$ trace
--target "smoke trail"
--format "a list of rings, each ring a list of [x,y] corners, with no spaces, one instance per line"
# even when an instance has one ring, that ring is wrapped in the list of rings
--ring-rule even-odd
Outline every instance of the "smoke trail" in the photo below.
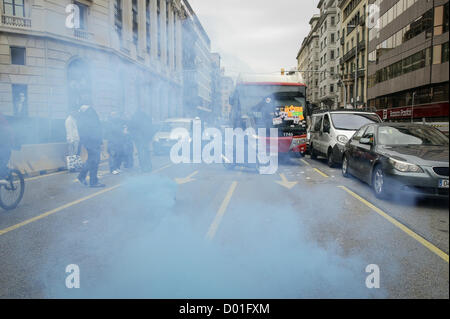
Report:
[[[326,247],[321,246],[311,237],[304,221],[305,215],[316,213],[325,207],[333,214],[339,211],[340,207],[332,208],[328,203],[315,206],[305,205],[300,212],[289,204],[279,205],[248,201],[230,208],[227,219],[221,226],[225,233],[210,241],[205,240],[206,229],[193,225],[189,218],[196,210],[187,208],[180,214],[174,211],[174,198],[176,194],[176,185],[165,177],[143,177],[130,179],[116,203],[127,199],[129,211],[136,210],[137,214],[130,220],[131,213],[115,217],[108,231],[120,235],[119,243],[113,242],[107,254],[102,244],[90,243],[93,259],[102,259],[98,268],[92,269],[91,262],[79,267],[86,270],[80,290],[69,290],[62,286],[63,277],[48,285],[48,297],[82,298],[349,298],[371,297],[374,293],[365,288],[365,267],[367,263],[357,256],[342,256],[338,245],[327,242]],[[376,296],[384,296],[384,291],[377,291]],[[121,236],[132,229],[133,235]],[[234,217],[239,216],[239,222],[235,221]]]

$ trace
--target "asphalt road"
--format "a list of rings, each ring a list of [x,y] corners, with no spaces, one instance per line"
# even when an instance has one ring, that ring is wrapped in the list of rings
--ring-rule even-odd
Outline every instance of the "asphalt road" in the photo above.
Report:
[[[118,176],[110,175],[106,165],[100,169],[101,181],[107,185],[106,190],[85,188],[75,181],[76,175],[63,172],[27,180],[25,197],[17,209],[10,212],[0,211],[0,298],[227,298],[449,298],[449,220],[448,201],[422,200],[400,197],[395,200],[383,201],[376,199],[368,186],[354,179],[344,179],[339,169],[330,169],[322,160],[294,159],[281,163],[276,175],[260,175],[250,168],[227,170],[221,165],[172,165],[168,158],[156,157],[152,174],[141,174],[138,169],[125,170]],[[368,289],[366,278],[377,274],[379,269],[379,288]],[[67,289],[67,277],[79,278],[80,288]],[[67,265],[77,265],[79,272],[71,273]]]

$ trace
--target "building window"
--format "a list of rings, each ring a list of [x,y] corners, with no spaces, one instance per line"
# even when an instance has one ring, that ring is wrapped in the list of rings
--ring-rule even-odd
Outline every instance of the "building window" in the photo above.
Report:
[[[18,65],[25,65],[26,50],[25,48],[17,47],[12,47],[10,48],[11,60],[11,64]]]
[[[442,45],[442,63],[448,62],[449,60],[449,42],[448,42]]]
[[[161,50],[161,0],[157,0],[157,16],[158,34],[158,56],[160,59],[162,51]]]
[[[138,17],[137,0],[132,0],[132,23],[133,41],[136,46],[138,42]]]
[[[334,93],[334,86],[332,83],[330,86],[330,93]]]
[[[330,54],[332,55],[330,57],[332,61],[333,60],[335,59],[335,51],[333,50],[331,50]]]
[[[27,85],[19,84],[13,84],[12,87],[12,93],[14,112],[14,116],[21,117],[27,117],[28,115],[28,102]]]
[[[166,3],[166,39],[166,61],[168,66],[170,62],[169,55],[169,39],[170,41],[169,32],[169,5],[170,4]]]
[[[150,0],[146,0],[146,48],[148,53],[150,53],[151,47],[151,25],[150,6]]]
[[[76,2],[75,3],[79,10],[80,26],[79,24],[80,29],[85,30],[87,29],[87,25],[88,7],[82,3]]]
[[[444,6],[444,14],[443,31],[444,33],[449,31],[449,2],[447,2]]]
[[[122,1],[120,0],[115,0],[114,5],[114,17],[115,23],[114,21],[115,27],[115,29],[119,37],[119,38],[121,42],[122,34],[122,25],[123,27],[122,20]]]
[[[335,16],[331,17],[331,26],[335,26],[335,17],[333,17]]]
[[[5,15],[20,17],[25,17],[25,11],[24,0],[3,0],[3,4],[4,12]]]

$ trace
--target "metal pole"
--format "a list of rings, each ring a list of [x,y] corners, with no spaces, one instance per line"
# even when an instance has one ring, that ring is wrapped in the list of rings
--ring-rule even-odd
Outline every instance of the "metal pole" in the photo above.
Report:
[[[356,46],[355,63],[355,79],[354,96],[354,109],[358,108],[357,107],[356,103],[356,99],[358,94],[357,89],[358,64],[358,37],[356,37]]]

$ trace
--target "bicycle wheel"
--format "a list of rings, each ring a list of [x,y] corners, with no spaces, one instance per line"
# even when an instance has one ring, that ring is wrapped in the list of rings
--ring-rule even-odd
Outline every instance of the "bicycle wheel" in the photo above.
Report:
[[[22,174],[19,170],[13,169],[15,170],[10,170],[5,183],[0,184],[0,207],[6,210],[11,210],[16,208],[22,199],[24,194],[25,187],[25,183],[24,178]]]

